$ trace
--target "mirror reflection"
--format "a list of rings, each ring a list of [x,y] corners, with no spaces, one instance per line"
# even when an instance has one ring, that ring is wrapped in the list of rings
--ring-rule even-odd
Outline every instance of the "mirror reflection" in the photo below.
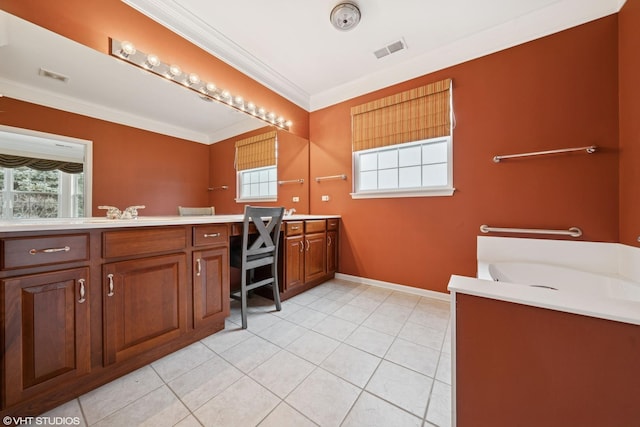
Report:
[[[246,133],[269,131],[264,122],[221,103],[205,100],[190,91],[80,44],[9,14],[0,11],[0,93],[6,102],[15,100],[120,124],[172,137],[171,142],[182,140],[208,145],[220,142],[232,144]],[[234,164],[234,154],[217,155],[222,150],[209,150],[208,161],[199,153],[202,149],[184,144],[185,149],[163,148],[164,137],[160,136],[144,143],[136,139],[114,140],[111,129],[98,133],[87,125],[69,132],[56,130],[55,134],[45,133],[55,140],[65,139],[58,134],[73,135],[67,141],[72,147],[74,137],[81,136],[78,158],[83,157],[83,172],[75,177],[57,179],[74,183],[53,198],[43,196],[48,207],[25,208],[25,202],[19,204],[14,193],[3,192],[3,216],[17,218],[52,215],[57,210],[58,216],[92,216],[97,205],[115,203],[114,199],[121,198],[120,204],[147,204],[146,215],[172,214],[179,204],[185,205],[208,204],[220,201],[227,209],[217,209],[217,213],[235,213],[243,208],[237,199],[238,175],[225,175],[220,182],[210,182],[218,170],[227,170],[227,166]],[[280,201],[280,187],[273,183],[278,179],[301,178],[297,169],[295,177],[286,177],[281,159],[290,158],[286,150],[301,151],[295,145],[306,145],[308,141],[288,136],[280,139],[274,156],[279,158],[276,169],[268,176],[271,193],[264,201]],[[22,139],[20,153],[37,158],[48,157],[41,145]],[[15,177],[4,174],[1,179],[3,189],[29,188],[21,184],[15,187]],[[13,155],[8,140],[7,134],[0,142],[0,153]],[[38,125],[37,114],[32,114],[24,128],[43,130]],[[193,164],[178,166],[188,170],[188,176],[174,165],[182,161]],[[93,180],[87,172],[92,170],[92,152],[96,155]],[[206,191],[220,185],[229,186],[228,191]],[[158,144],[158,152],[141,147],[145,145]],[[193,181],[208,181],[194,191]],[[306,158],[302,164],[307,167],[302,178],[308,178],[308,162]],[[15,127],[15,121],[3,121],[0,113],[0,122]],[[140,189],[132,186],[132,175],[140,185]],[[63,207],[51,208],[54,199]],[[149,171],[153,176],[143,175],[141,171]],[[45,177],[30,178],[44,182]],[[0,98],[0,110],[5,109]],[[281,129],[277,134],[289,134]],[[137,133],[127,130],[127,136]],[[54,191],[46,185],[47,193]],[[150,157],[149,164],[141,163]],[[16,200],[9,205],[8,199]]]

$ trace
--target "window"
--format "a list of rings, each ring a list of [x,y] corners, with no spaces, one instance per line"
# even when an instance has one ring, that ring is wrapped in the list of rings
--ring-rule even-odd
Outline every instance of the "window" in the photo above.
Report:
[[[389,195],[398,197],[417,196],[423,195],[428,192],[432,194],[446,194],[450,192],[452,178],[450,165],[451,151],[451,137],[443,137],[354,152],[355,186],[354,197],[378,196]]]
[[[273,199],[277,198],[277,166],[270,166],[268,167],[258,168],[243,170],[238,173],[238,188],[240,189],[239,200],[248,200]]]
[[[352,127],[354,191],[352,198],[397,197],[437,196],[453,194],[452,141],[452,131],[453,115],[451,105],[451,80],[449,79],[387,97],[352,108]]]
[[[77,217],[84,216],[83,194],[83,174],[69,174],[58,170],[48,171],[37,171],[24,166],[17,168],[0,168],[2,209],[1,217],[6,220],[36,218]]]
[[[36,218],[79,217],[90,215],[91,198],[92,142],[88,141],[67,137],[0,125],[0,218],[6,220]]]
[[[237,174],[237,202],[260,201],[277,201],[277,131],[271,131],[236,141],[236,158],[235,163]]]

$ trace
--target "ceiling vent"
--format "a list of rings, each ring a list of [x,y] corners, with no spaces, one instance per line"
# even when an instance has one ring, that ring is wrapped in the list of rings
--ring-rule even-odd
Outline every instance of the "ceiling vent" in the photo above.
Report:
[[[406,44],[403,39],[401,39],[388,45],[378,50],[374,51],[374,55],[379,59],[401,50],[406,49]]]
[[[42,68],[40,68],[38,72],[39,75],[45,77],[49,78],[65,83],[69,80],[69,77],[49,70]]]

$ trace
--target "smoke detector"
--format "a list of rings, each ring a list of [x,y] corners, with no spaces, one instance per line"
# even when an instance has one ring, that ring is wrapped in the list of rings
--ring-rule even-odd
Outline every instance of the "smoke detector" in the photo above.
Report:
[[[353,29],[360,22],[361,14],[359,8],[354,3],[348,2],[337,4],[331,11],[330,18],[332,25],[337,29],[341,31],[347,31]]]

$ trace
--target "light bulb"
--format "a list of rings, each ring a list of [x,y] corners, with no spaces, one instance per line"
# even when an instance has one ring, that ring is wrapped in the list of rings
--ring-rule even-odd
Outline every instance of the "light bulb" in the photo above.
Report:
[[[286,121],[285,125],[287,126],[285,127],[289,127],[288,128],[292,126],[292,121],[288,120],[289,121]]]
[[[180,67],[176,65],[170,65],[169,70],[169,77],[174,78],[175,78],[179,77],[182,73],[182,71]]]
[[[215,84],[211,83],[207,83],[206,85],[206,89],[207,91],[212,93],[216,91],[217,88],[216,88]]]
[[[200,81],[200,79],[198,75],[194,73],[190,73],[192,74],[189,74],[188,79],[189,84],[195,85],[199,83]]]
[[[239,105],[242,105],[243,103],[243,98],[241,96],[237,96],[235,99],[235,103]]]
[[[126,41],[122,41],[121,44],[121,48],[120,52],[122,56],[126,58],[136,53],[136,49],[132,42]]]
[[[156,67],[156,66],[160,65],[161,62],[158,56],[151,53],[147,55],[145,62],[145,67],[150,68]]]

